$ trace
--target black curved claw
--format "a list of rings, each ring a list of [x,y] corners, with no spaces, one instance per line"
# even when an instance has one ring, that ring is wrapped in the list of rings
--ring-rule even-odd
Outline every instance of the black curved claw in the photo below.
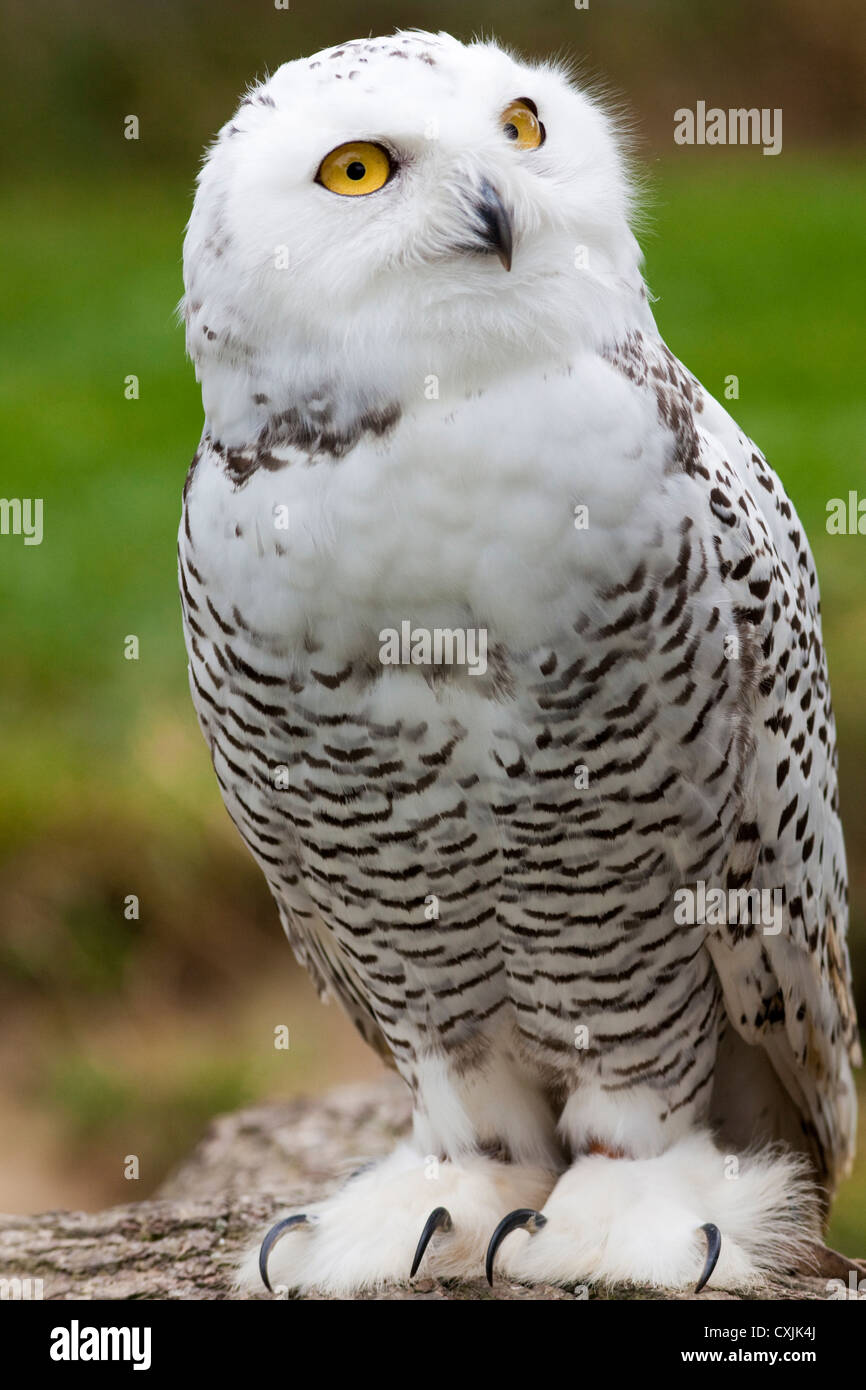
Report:
[[[415,1252],[410,1272],[410,1279],[414,1278],[430,1240],[435,1232],[439,1229],[448,1232],[452,1227],[452,1219],[447,1209],[441,1206],[434,1209],[428,1217],[424,1227]]]
[[[267,1265],[270,1252],[274,1245],[284,1232],[290,1229],[313,1225],[313,1219],[302,1213],[282,1219],[271,1228],[263,1239],[259,1254],[259,1269],[262,1280],[269,1292],[273,1292],[268,1276]]]
[[[704,1232],[707,1242],[707,1256],[703,1271],[695,1289],[695,1294],[700,1293],[709,1280],[716,1266],[721,1250],[721,1234],[717,1226],[712,1223],[706,1223],[700,1229]]]
[[[546,1224],[547,1218],[533,1209],[516,1209],[504,1217],[495,1229],[487,1250],[485,1267],[488,1283],[493,1286],[493,1272],[495,1255],[504,1238],[516,1229],[524,1229],[533,1234]]]

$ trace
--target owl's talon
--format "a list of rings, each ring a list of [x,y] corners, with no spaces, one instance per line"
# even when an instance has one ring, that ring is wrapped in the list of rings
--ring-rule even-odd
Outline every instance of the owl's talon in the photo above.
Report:
[[[700,1293],[710,1278],[716,1266],[721,1250],[721,1234],[717,1226],[712,1223],[706,1223],[700,1229],[705,1234],[707,1242],[707,1256],[702,1274],[695,1288],[695,1294]]]
[[[446,1232],[452,1230],[452,1217],[446,1208],[441,1206],[434,1209],[428,1217],[417,1245],[410,1272],[410,1279],[414,1278],[427,1247],[434,1233],[439,1229]]]
[[[521,1208],[513,1211],[504,1217],[495,1229],[487,1250],[485,1268],[488,1283],[492,1286],[495,1255],[504,1238],[514,1230],[523,1229],[533,1235],[546,1224],[547,1218],[534,1209]]]
[[[267,1233],[262,1242],[259,1254],[259,1270],[263,1283],[269,1292],[273,1292],[268,1276],[267,1267],[269,1254],[274,1245],[287,1230],[308,1228],[314,1224],[315,1219],[301,1213],[283,1219],[276,1223]]]

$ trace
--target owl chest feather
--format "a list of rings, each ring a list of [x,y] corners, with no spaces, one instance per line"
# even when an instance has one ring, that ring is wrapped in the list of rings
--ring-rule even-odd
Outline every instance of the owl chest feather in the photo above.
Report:
[[[374,636],[401,617],[421,626],[425,618],[463,616],[496,631],[498,639],[526,648],[568,625],[596,584],[624,576],[665,514],[663,485],[667,456],[651,402],[646,402],[601,358],[588,353],[575,362],[518,375],[469,396],[427,401],[419,384],[418,401],[408,401],[385,436],[365,436],[343,456],[288,447],[269,450],[266,464],[250,468],[241,480],[205,440],[189,506],[197,549],[246,605],[254,626],[282,639],[287,649],[312,640],[336,655],[349,650],[361,631]]]

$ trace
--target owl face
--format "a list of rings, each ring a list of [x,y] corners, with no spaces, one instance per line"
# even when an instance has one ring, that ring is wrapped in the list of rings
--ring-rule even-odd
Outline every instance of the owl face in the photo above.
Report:
[[[402,377],[442,370],[475,379],[519,356],[559,351],[584,334],[603,333],[608,318],[619,314],[621,295],[639,290],[638,251],[628,227],[629,190],[615,132],[608,116],[552,66],[527,66],[493,44],[463,45],[447,35],[397,33],[394,37],[355,41],[285,65],[245,98],[232,121],[222,130],[204,165],[185,247],[187,342],[205,386],[209,365],[281,357],[301,379],[339,375],[345,388],[377,393],[375,377],[389,377],[389,396],[400,395]]]

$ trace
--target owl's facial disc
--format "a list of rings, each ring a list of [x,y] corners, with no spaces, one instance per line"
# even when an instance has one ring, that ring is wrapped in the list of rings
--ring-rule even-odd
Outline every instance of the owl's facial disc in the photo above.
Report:
[[[380,143],[358,138],[335,147],[321,159],[314,181],[328,191],[341,197],[369,196],[385,187],[400,166],[400,159]],[[454,247],[458,254],[496,254],[506,271],[511,269],[513,246],[512,217],[497,188],[486,178],[482,178],[476,189],[471,189],[466,202],[468,238]],[[530,97],[520,97],[509,102],[499,115],[499,127],[506,140],[522,151],[537,150],[546,140],[546,130],[539,118],[537,104]]]

